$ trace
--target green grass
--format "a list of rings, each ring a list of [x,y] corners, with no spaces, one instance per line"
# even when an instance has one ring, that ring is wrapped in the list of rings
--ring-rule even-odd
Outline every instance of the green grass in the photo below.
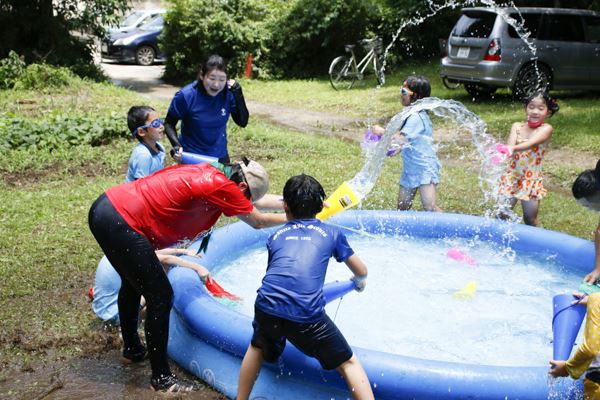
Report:
[[[524,120],[524,110],[522,104],[514,101],[508,89],[500,89],[492,99],[475,100],[461,87],[455,90],[450,90],[444,87],[439,77],[439,64],[437,60],[425,63],[403,65],[387,75],[385,85],[375,91],[375,79],[371,77],[362,82],[358,82],[352,90],[335,91],[331,88],[328,77],[310,80],[291,80],[267,82],[253,81],[244,81],[243,85],[246,96],[251,99],[259,99],[263,102],[311,110],[352,116],[358,118],[387,121],[392,116],[401,110],[399,95],[399,88],[405,77],[416,73],[426,76],[432,84],[432,96],[460,101],[487,123],[490,133],[500,140],[506,140],[512,123],[516,121]],[[599,153],[600,149],[600,130],[600,105],[598,93],[567,92],[553,92],[562,110],[549,120],[555,129],[552,140],[552,146]]]
[[[123,181],[128,158],[134,142],[120,139],[101,147],[72,147],[54,151],[12,151],[0,156],[0,307],[0,371],[42,354],[50,347],[60,354],[76,354],[80,352],[95,320],[85,296],[102,253],[87,228],[87,212],[94,199],[107,188]],[[358,144],[327,137],[298,133],[254,119],[246,129],[229,126],[230,152],[234,160],[243,154],[258,160],[268,169],[271,179],[271,192],[280,193],[288,177],[302,172],[315,176],[330,194],[342,181],[352,178],[362,165],[362,156]],[[87,114],[115,112],[123,115],[132,104],[150,104],[164,114],[168,102],[152,102],[129,92],[106,85],[86,84],[85,89],[65,90],[53,94],[9,91],[0,92],[0,107],[4,113],[38,118],[47,113],[68,112]],[[364,118],[372,90],[366,86],[348,91],[334,92],[325,79],[311,81],[243,82],[246,98],[294,107]],[[476,173],[456,162],[446,162],[444,166],[442,183],[439,191],[440,205],[445,211],[481,215],[489,205],[483,204]],[[564,184],[561,191],[554,191],[542,202],[541,219],[544,227],[590,239],[598,216],[576,205]],[[598,107],[593,97],[558,98],[564,108],[554,121],[558,133],[562,119],[576,121],[581,130],[570,129],[560,135],[580,136],[593,141],[597,120]],[[363,203],[365,209],[395,209],[398,186],[397,182],[402,166],[401,157],[387,159],[375,188]],[[504,137],[511,122],[522,117],[520,107],[511,103],[507,95],[501,93],[497,100],[481,103],[467,103],[468,107],[481,115],[492,126],[499,125],[498,135]],[[404,69],[391,76],[376,98],[377,115],[390,116],[399,110],[397,91],[402,78],[411,69]],[[572,182],[576,169],[566,162],[555,166],[549,173],[555,181]],[[434,93],[447,98],[460,93],[442,89],[434,78]],[[465,150],[449,147],[443,156],[458,158]],[[435,65],[425,65],[417,69],[434,77]],[[559,146],[568,144],[556,138]]]

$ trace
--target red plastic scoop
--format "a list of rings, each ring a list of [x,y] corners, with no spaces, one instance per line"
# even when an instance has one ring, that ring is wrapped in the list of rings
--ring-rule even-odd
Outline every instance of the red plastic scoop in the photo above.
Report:
[[[240,297],[226,291],[212,278],[205,281],[205,285],[207,289],[213,296],[226,298],[235,301],[240,301],[241,299]]]

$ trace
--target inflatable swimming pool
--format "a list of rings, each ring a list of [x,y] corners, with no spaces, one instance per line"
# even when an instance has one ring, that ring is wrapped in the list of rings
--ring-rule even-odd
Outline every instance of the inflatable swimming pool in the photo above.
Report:
[[[509,367],[478,365],[427,360],[353,347],[368,374],[377,399],[547,399],[577,399],[581,392],[581,384],[568,379],[558,380],[551,387],[547,373],[547,366]],[[185,268],[175,268],[169,274],[175,295],[171,321],[168,351],[171,358],[183,367],[229,397],[235,398],[239,368],[252,334],[251,319],[219,303],[208,294],[193,271]],[[351,228],[389,235],[406,235],[429,238],[456,237],[470,238],[477,236],[479,240],[506,245],[509,227],[515,238],[509,245],[517,252],[535,252],[554,256],[558,262],[571,268],[584,276],[593,266],[594,252],[593,243],[560,233],[522,225],[514,225],[473,216],[438,213],[380,211],[347,211],[334,217],[331,221]],[[315,360],[305,356],[289,344],[277,365],[264,364],[252,394],[252,399],[303,399],[308,398],[345,399],[350,397],[345,384],[337,373],[323,371]],[[225,263],[238,257],[244,249],[265,242],[272,230],[257,231],[242,223],[236,223],[215,231],[202,262],[213,271]]]

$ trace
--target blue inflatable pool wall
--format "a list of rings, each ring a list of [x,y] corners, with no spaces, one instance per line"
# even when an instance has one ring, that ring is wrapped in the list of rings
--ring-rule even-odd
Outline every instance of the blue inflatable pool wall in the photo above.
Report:
[[[550,386],[547,366],[517,367],[506,367],[466,364],[426,360],[353,347],[368,375],[377,399],[496,399],[504,400],[573,399],[581,398],[581,383],[566,379],[560,379]],[[168,353],[177,363],[232,399],[236,394],[239,369],[252,334],[251,318],[234,311],[213,299],[206,291],[194,271],[184,268],[175,268],[168,274],[174,290],[174,305],[171,317]],[[331,219],[334,223],[376,234],[397,235],[410,235],[416,237],[476,237],[481,240],[506,245],[511,237],[510,247],[516,251],[536,252],[555,256],[557,260],[583,276],[593,268],[594,256],[593,243],[553,231],[485,219],[480,217],[455,214],[387,211],[346,211]],[[307,357],[289,344],[277,364],[264,364],[252,394],[251,399],[345,399],[351,397],[343,380],[335,371],[323,371],[316,360]],[[202,264],[213,271],[243,253],[244,249],[263,245],[273,230],[255,230],[240,222],[215,230]],[[192,248],[197,248],[200,243],[193,243]]]

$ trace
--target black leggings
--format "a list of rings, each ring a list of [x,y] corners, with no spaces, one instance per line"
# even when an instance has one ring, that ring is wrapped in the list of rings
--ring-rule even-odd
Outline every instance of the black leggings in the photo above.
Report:
[[[145,332],[153,379],[157,379],[170,374],[167,356],[167,347],[170,312],[173,300],[172,288],[151,244],[147,238],[130,227],[113,206],[107,196],[103,194],[93,204],[89,213],[89,227],[106,256],[120,276],[122,281],[118,297],[119,316],[124,345],[124,353],[135,353],[141,349],[141,342],[137,331],[140,299],[143,294],[147,305],[147,313],[145,323]]]

